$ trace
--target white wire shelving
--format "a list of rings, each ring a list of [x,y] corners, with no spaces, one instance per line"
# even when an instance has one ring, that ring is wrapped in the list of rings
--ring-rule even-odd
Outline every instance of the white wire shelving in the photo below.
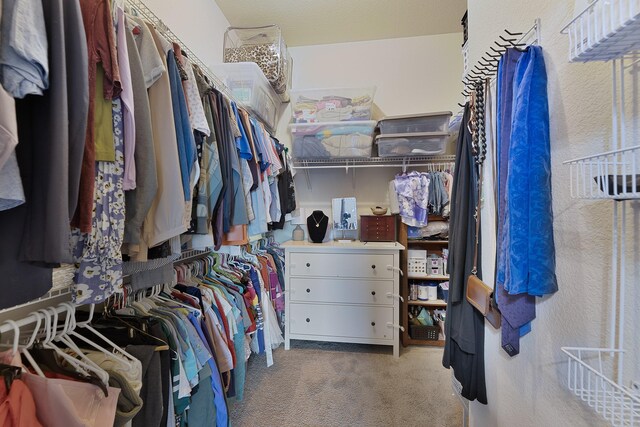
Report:
[[[455,165],[455,155],[435,155],[431,156],[388,157],[355,158],[351,159],[336,158],[316,159],[293,159],[292,169],[304,171],[308,189],[312,188],[309,170],[334,169],[344,169],[346,173],[352,172],[352,183],[355,187],[355,170],[363,168],[400,168],[404,174],[408,168],[424,168],[430,171],[443,170],[453,170]]]
[[[606,61],[621,57],[626,53],[640,48],[640,0],[596,0],[577,16],[561,31],[569,36],[569,52],[570,60],[574,62]]]
[[[638,50],[640,46],[640,0],[595,0],[561,31],[569,36],[570,60],[574,62],[612,61],[612,136],[609,150],[565,161],[570,169],[571,196],[580,200],[614,200],[612,214],[610,284],[610,312],[608,320],[608,348],[578,347],[561,347],[562,351],[567,358],[567,385],[570,391],[613,426],[640,426],[640,393],[630,388],[629,378],[625,376],[625,367],[633,366],[639,358],[637,354],[625,352],[626,301],[628,276],[626,259],[633,259],[633,247],[627,247],[628,202],[640,199],[640,146],[637,141],[629,142],[629,124],[638,120],[638,97],[634,89],[637,85],[640,68]],[[632,104],[632,113],[627,115],[628,105]]]
[[[616,349],[567,347],[561,348],[568,358],[567,382],[569,389],[597,413],[614,426],[633,426],[640,423],[640,394],[635,394],[630,388],[624,387],[610,379],[614,376],[614,357],[623,351]]]
[[[422,167],[445,166],[452,165],[455,161],[455,156],[451,155],[439,155],[437,156],[422,156],[400,157],[379,157],[365,158],[343,159],[339,158],[325,159],[294,159],[293,163],[293,167],[297,169],[338,169],[343,168],[347,171],[354,168],[365,168],[382,167],[403,168],[404,171],[408,167]]]
[[[605,152],[594,155],[574,159],[563,162],[570,166],[571,198],[594,199],[610,199],[619,200],[640,199],[640,145],[637,146]]]

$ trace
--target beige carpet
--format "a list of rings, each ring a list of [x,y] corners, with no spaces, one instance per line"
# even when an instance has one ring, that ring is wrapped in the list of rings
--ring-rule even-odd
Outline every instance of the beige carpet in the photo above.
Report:
[[[310,426],[400,426],[404,427],[421,426],[462,426],[462,407],[457,397],[452,394],[450,371],[441,366],[442,348],[410,347],[401,350],[400,359],[393,359],[390,347],[293,341],[291,350],[285,352],[281,347],[274,352],[274,365],[267,369],[265,357],[252,356],[247,367],[247,381],[244,400],[240,402],[230,401],[231,421],[233,427]]]

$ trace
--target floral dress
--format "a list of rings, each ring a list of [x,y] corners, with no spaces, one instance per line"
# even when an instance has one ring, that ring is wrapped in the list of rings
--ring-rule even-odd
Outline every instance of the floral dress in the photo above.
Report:
[[[82,233],[77,229],[73,231],[74,256],[79,267],[74,279],[73,292],[73,301],[78,304],[100,303],[115,292],[122,292],[122,261],[121,246],[123,241],[125,216],[125,202],[123,186],[124,169],[123,114],[121,100],[116,98],[113,102],[113,128],[116,157],[115,162],[97,162],[95,182],[92,228],[91,233]]]
[[[403,175],[397,175],[394,181],[395,188],[398,198],[400,213],[403,222],[409,226],[420,227],[426,226],[428,221],[429,193],[430,178],[428,174],[415,172]]]

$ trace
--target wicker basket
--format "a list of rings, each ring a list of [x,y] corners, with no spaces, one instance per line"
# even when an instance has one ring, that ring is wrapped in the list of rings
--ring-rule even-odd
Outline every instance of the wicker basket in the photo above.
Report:
[[[409,335],[412,339],[421,340],[426,340],[437,341],[439,337],[440,331],[440,327],[438,326],[414,325],[410,325]]]

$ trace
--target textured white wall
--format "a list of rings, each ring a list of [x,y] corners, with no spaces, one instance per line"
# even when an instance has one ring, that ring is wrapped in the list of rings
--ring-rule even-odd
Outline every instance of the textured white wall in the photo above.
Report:
[[[461,88],[462,61],[460,55],[462,37],[460,33],[440,35],[290,48],[294,63],[293,86],[300,89],[317,88],[376,86],[375,104],[386,115],[408,114],[435,111],[456,111],[460,109],[456,104]],[[301,171],[296,177],[297,199],[302,207],[329,209],[331,198],[338,197],[356,196],[362,213],[367,213],[369,206],[388,205],[386,191],[388,183],[401,170],[387,168],[357,169],[355,183],[352,182],[351,173],[345,174],[344,170],[315,170],[310,172],[312,190],[308,189],[304,175]],[[279,124],[277,135],[285,144],[289,144],[290,138],[287,126],[291,119],[290,107],[286,106]]]
[[[572,1],[535,0],[529,1],[469,0],[470,63],[474,64],[504,28],[514,31],[527,31],[538,17],[542,19],[542,41],[549,80],[548,86],[551,121],[551,136],[554,224],[559,292],[537,302],[537,317],[533,323],[533,332],[521,339],[521,354],[511,359],[500,349],[500,335],[490,327],[486,327],[486,368],[489,405],[471,404],[471,422],[472,426],[590,426],[604,424],[599,417],[570,394],[566,388],[566,363],[560,350],[561,346],[608,347],[609,291],[610,286],[612,203],[572,200],[569,191],[569,171],[562,161],[607,150],[610,146],[611,132],[611,78],[610,65],[601,63],[573,64],[568,63],[568,38],[558,33],[574,14]],[[629,222],[636,222],[636,230],[626,235],[629,251],[635,246],[636,257],[628,255],[629,285],[626,347],[630,354],[626,365],[627,380],[640,378],[639,335],[634,328],[640,319],[638,312],[640,300],[638,249],[640,223],[637,203]]]

